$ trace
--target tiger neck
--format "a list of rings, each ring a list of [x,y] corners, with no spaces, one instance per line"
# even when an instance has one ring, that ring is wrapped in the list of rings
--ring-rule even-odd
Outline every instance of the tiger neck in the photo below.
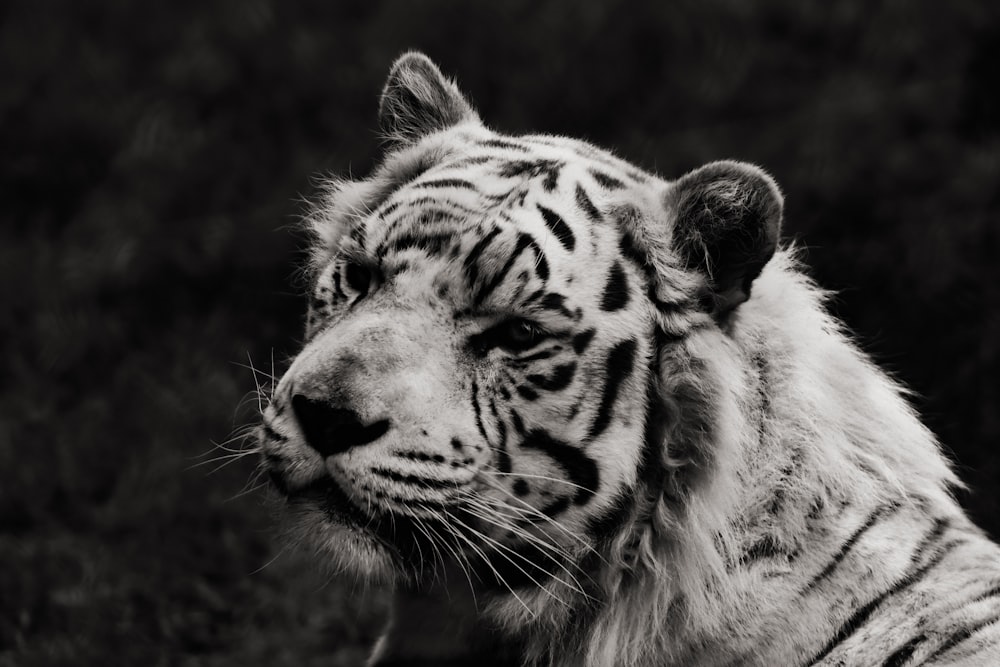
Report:
[[[567,664],[717,664],[735,661],[753,664],[788,624],[826,631],[831,617],[824,598],[814,606],[799,605],[812,581],[834,561],[845,539],[880,512],[893,512],[893,521],[925,521],[928,513],[964,520],[948,490],[954,479],[934,440],[902,398],[901,390],[861,354],[824,312],[819,294],[780,255],[755,284],[756,293],[727,332],[708,331],[685,342],[680,367],[697,367],[698,377],[690,387],[682,384],[671,408],[677,424],[667,432],[666,483],[659,493],[651,494],[628,531],[606,549],[602,565],[590,574],[602,584],[598,604],[580,599],[575,610],[561,610],[558,602],[541,598],[535,622],[525,619],[530,656],[572,655]],[[821,583],[848,591],[860,581],[859,567],[840,567],[837,562]],[[867,577],[887,577],[894,543],[886,539],[883,554],[870,550],[864,568]],[[811,637],[803,634],[801,646],[782,644],[782,656],[805,655],[815,648]],[[691,415],[711,415],[711,422],[682,428]],[[803,622],[788,615],[799,608],[816,617]],[[677,384],[680,371],[665,366],[661,372]]]

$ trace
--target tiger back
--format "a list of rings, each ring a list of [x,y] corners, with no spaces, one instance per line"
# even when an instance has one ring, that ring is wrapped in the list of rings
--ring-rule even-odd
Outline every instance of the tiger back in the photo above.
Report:
[[[328,182],[312,213],[311,297],[304,346],[278,383],[259,430],[264,464],[285,501],[292,538],[309,544],[328,567],[399,592],[393,620],[373,653],[372,663],[457,661],[568,665],[835,665],[1000,664],[1000,551],[962,512],[949,491],[958,481],[899,387],[861,353],[823,308],[823,295],[802,272],[793,250],[781,246],[782,195],[770,175],[745,162],[714,162],[672,181],[660,179],[584,142],[552,136],[506,137],[485,127],[470,104],[425,56],[410,52],[394,63],[378,114],[389,145],[381,165],[365,180]]]

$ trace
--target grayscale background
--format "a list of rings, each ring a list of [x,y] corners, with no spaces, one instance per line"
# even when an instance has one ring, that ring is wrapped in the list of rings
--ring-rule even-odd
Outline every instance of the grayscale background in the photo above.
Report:
[[[0,388],[0,665],[356,665],[379,628],[382,599],[328,579],[277,546],[265,491],[240,495],[256,464],[247,457],[211,475],[198,456],[255,418],[254,377],[245,365],[279,373],[296,347],[304,301],[293,276],[304,239],[292,231],[319,172],[365,174],[379,154],[375,115],[380,87],[393,59],[406,48],[422,49],[459,81],[490,125],[505,132],[555,132],[589,139],[669,178],[718,157],[763,164],[786,192],[786,235],[803,245],[818,282],[839,292],[833,306],[875,358],[916,391],[914,402],[940,437],[972,490],[959,498],[981,525],[1000,537],[1000,129],[1000,2],[866,1],[843,2],[704,0],[650,3],[517,0],[491,3],[234,0],[148,2],[39,1],[0,6]]]

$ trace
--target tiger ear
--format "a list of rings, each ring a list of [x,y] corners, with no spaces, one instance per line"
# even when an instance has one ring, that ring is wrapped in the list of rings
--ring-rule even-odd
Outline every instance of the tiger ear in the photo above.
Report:
[[[379,111],[379,122],[381,131],[392,143],[405,145],[414,142],[435,131],[447,128],[468,120],[478,120],[478,115],[453,82],[445,78],[435,64],[422,53],[411,51],[400,56],[392,66],[381,96]]]
[[[758,167],[738,161],[721,161],[708,164],[689,173],[669,185],[665,203],[672,220],[673,244],[688,269],[705,274],[708,292],[705,296],[709,307],[717,318],[722,318],[749,298],[752,283],[773,255],[777,246],[782,218],[783,198],[774,180]]]

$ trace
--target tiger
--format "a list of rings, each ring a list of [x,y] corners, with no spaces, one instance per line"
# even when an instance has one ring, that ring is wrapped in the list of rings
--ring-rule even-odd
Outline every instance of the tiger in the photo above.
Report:
[[[330,571],[392,591],[394,611],[367,664],[622,666],[707,665],[1000,665],[1000,548],[969,520],[952,495],[961,483],[900,385],[874,364],[827,309],[828,295],[809,277],[796,246],[782,241],[783,195],[771,175],[751,163],[717,160],[669,181],[581,140],[549,135],[510,136],[488,129],[457,85],[423,54],[409,51],[394,62],[381,95],[378,118],[386,143],[381,160],[366,179],[327,179],[305,219],[310,236],[308,305],[303,346],[277,382],[258,429],[262,461],[285,507],[288,541],[308,546]]]

